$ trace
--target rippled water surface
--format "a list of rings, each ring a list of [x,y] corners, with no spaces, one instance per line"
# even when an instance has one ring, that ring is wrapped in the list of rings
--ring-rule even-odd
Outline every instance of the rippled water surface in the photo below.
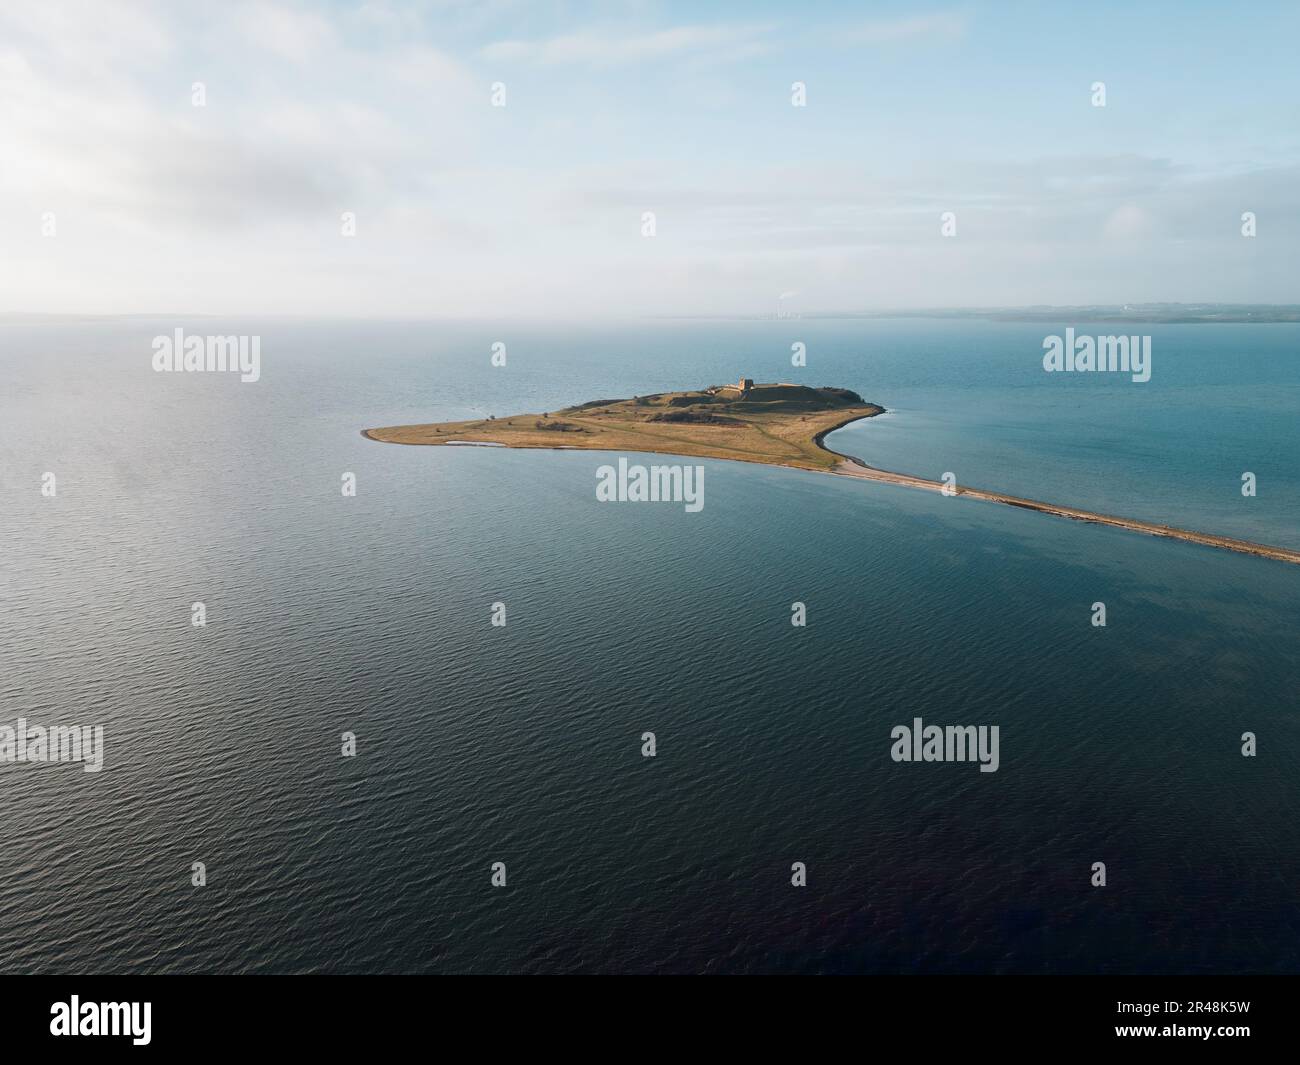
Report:
[[[1151,383],[1042,373],[1041,325],[913,322],[632,323],[624,326],[366,324],[200,319],[0,323],[0,483],[4,491],[0,722],[103,724],[106,768],[0,764],[0,969],[7,971],[1300,971],[1300,568],[930,493],[751,465],[707,462],[705,508],[597,504],[592,454],[383,446],[361,438],[362,427],[528,410],[750,377],[852,387],[892,412],[836,433],[831,444],[883,467],[1256,540],[1300,547],[1300,330],[1293,326],[1154,326]],[[262,380],[152,373],[150,339],[180,324],[192,332],[260,334]],[[913,720],[1000,726],[1002,768],[891,762],[889,729]],[[788,366],[794,340],[808,344],[809,369]],[[808,887],[790,887],[791,862],[807,862]],[[358,735],[358,757],[339,757],[342,732]],[[1257,473],[1259,496],[1241,497],[1241,472]],[[1259,757],[1241,757],[1242,732],[1258,734]],[[495,340],[508,344],[507,368],[487,362]],[[1108,887],[1089,887],[1094,861],[1107,863]],[[807,628],[789,625],[793,601],[807,603]],[[658,757],[641,758],[642,732],[656,732]],[[206,603],[208,627],[190,626],[192,602]],[[495,861],[507,863],[508,887],[489,886]],[[192,862],[206,863],[208,887],[191,887]],[[1107,603],[1107,627],[1089,624],[1094,601]],[[340,495],[343,472],[357,474],[356,498]],[[508,626],[488,624],[496,601],[507,604]],[[55,499],[39,494],[45,471],[58,476]]]

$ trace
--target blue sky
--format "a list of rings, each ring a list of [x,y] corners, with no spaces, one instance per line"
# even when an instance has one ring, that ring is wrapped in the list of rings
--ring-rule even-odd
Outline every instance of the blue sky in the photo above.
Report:
[[[299,3],[265,0],[208,5],[54,0],[0,11],[0,311],[280,313],[370,316],[490,316],[736,313],[1167,300],[1296,302],[1300,151],[1300,78],[1293,58],[1300,8],[1287,4],[770,4],[431,2]],[[1255,212],[1257,236],[1242,237],[1240,215]],[[806,85],[807,106],[791,107],[792,83]],[[342,213],[356,214],[356,236],[341,235]],[[1093,107],[1091,85],[1106,84],[1106,107]],[[942,213],[956,214],[956,235],[941,235]],[[207,106],[192,106],[193,82],[203,82]],[[492,107],[492,85],[505,84],[506,106]],[[655,236],[642,236],[643,213],[654,212]]]

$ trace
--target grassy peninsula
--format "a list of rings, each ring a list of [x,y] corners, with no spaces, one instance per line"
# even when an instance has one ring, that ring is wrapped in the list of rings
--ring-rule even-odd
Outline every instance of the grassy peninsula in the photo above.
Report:
[[[821,442],[828,433],[851,422],[883,413],[883,408],[846,389],[785,384],[756,385],[743,378],[739,384],[613,400],[595,400],[557,411],[469,421],[434,423],[362,430],[364,436],[380,442],[419,445],[483,444],[521,448],[558,448],[661,453],[670,455],[755,462],[823,472],[1001,504],[1041,513],[1300,565],[1300,551],[1035,500],[878,469],[857,458],[832,452]]]
[[[831,472],[842,459],[819,445],[823,435],[852,421],[882,413],[882,408],[845,389],[784,384],[753,384],[744,380],[734,385],[613,400],[597,400],[556,411],[479,420],[401,426],[364,430],[367,437],[382,442],[427,445],[482,443],[521,448],[565,448],[666,453],[683,456],[746,461]]]

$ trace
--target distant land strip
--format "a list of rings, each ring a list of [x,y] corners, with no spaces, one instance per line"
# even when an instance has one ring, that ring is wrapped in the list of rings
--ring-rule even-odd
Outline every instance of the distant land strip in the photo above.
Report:
[[[457,422],[431,423],[362,430],[362,435],[373,441],[415,445],[479,444],[513,447],[650,453],[751,462],[802,469],[939,492],[948,487],[942,482],[875,468],[856,457],[840,454],[825,446],[825,436],[853,422],[885,412],[847,389],[783,384],[757,385],[743,378],[735,385],[720,385],[701,390],[592,401],[553,412]],[[1300,565],[1300,551],[1039,501],[957,484],[949,488],[949,494]]]
[[[1004,322],[1035,322],[1055,324],[1070,322],[1126,322],[1138,324],[1283,324],[1300,322],[1300,305],[1207,303],[1203,304],[1157,303],[1145,304],[984,308],[907,308],[864,310],[811,310],[796,312],[786,309],[761,313],[733,314],[660,315],[654,317],[672,320],[759,320],[788,319],[847,320],[918,319],[980,320]]]

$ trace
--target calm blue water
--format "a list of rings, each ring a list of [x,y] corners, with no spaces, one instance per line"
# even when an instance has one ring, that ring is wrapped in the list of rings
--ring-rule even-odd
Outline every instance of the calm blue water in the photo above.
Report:
[[[879,466],[1237,536],[1300,547],[1300,330],[1292,326],[1154,326],[1154,376],[1149,384],[1042,373],[1040,325],[919,322],[648,323],[595,327],[482,324],[330,324],[172,319],[0,324],[0,485],[4,488],[0,719],[105,725],[106,769],[0,764],[0,969],[7,971],[901,971],[1144,972],[1300,971],[1300,706],[1300,568],[924,492],[741,464],[706,463],[706,507],[598,505],[592,454],[386,447],[360,438],[361,427],[529,410],[750,376],[852,387],[894,413],[841,431],[831,443]],[[152,373],[149,341],[174,329],[262,335],[262,381]],[[918,716],[933,724],[998,724],[1002,768],[891,762],[889,729]],[[789,368],[792,341],[808,344],[809,369]],[[359,757],[339,757],[341,732],[358,734]],[[791,862],[808,863],[808,887],[789,886]],[[788,624],[793,600],[808,604],[807,629]],[[1092,862],[1107,862],[1108,887],[1089,887]],[[1258,474],[1259,496],[1240,497],[1242,471]],[[508,344],[507,368],[487,364],[495,340]],[[658,757],[639,756],[644,730],[658,734]],[[1259,735],[1259,757],[1240,757],[1245,730]],[[492,602],[507,603],[507,628],[489,626]],[[190,626],[193,601],[207,603],[209,626]],[[508,887],[489,886],[494,861],[507,863]],[[193,861],[207,863],[208,887],[190,886]],[[1095,600],[1107,602],[1108,627],[1088,623]],[[338,492],[344,470],[358,475],[356,499]],[[44,471],[57,473],[57,498],[39,495]]]

